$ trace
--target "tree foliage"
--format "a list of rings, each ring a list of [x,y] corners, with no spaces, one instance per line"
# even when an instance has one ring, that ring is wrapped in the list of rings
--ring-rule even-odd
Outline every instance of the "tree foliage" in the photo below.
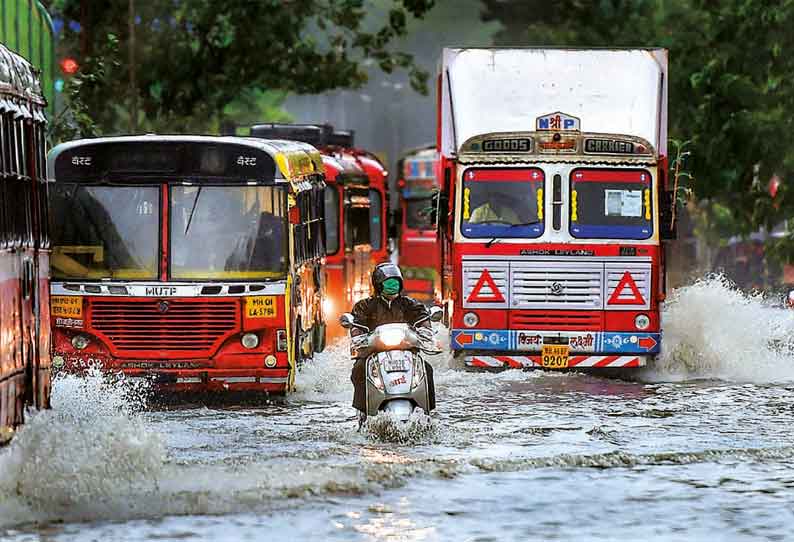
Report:
[[[372,31],[362,25],[368,14],[366,0],[133,0],[57,0],[52,7],[57,15],[80,24],[64,26],[64,43],[78,56],[84,69],[79,81],[89,75],[84,68],[102,61],[106,69],[90,86],[81,82],[76,95],[92,113],[99,132],[118,133],[136,125],[146,129],[205,130],[225,114],[226,108],[240,98],[249,99],[252,92],[275,91],[276,95],[285,92],[315,93],[339,87],[360,86],[366,79],[365,62],[375,62],[386,72],[402,69],[408,70],[413,87],[426,92],[427,74],[415,65],[411,56],[389,48],[395,38],[404,34],[409,16],[422,17],[432,6],[434,0],[393,0],[385,24]],[[130,5],[134,5],[132,33],[130,29]],[[138,119],[128,116],[137,105]]]
[[[794,190],[786,186],[794,182],[794,140],[791,136],[794,105],[794,85],[789,83],[794,71],[794,57],[786,52],[794,50],[794,1],[727,0],[719,2],[711,0],[604,0],[589,2],[578,0],[507,2],[496,0],[484,0],[483,19],[500,21],[503,26],[496,39],[499,44],[523,45],[622,46],[666,47],[670,52],[670,135],[675,139],[689,141],[689,166],[695,180],[693,187],[698,197],[719,206],[721,230],[725,227],[725,212],[729,213],[732,233],[749,233],[761,225],[772,226],[794,211]],[[768,180],[775,173],[785,181],[773,201],[766,189]]]

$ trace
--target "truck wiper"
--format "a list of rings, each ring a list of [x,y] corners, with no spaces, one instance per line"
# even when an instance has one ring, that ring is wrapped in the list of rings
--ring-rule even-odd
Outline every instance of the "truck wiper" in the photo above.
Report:
[[[507,230],[517,227],[522,227],[536,224],[540,222],[541,221],[537,219],[521,223],[510,224]],[[488,241],[485,245],[486,248],[489,248],[498,241],[501,239],[497,237],[494,237]]]

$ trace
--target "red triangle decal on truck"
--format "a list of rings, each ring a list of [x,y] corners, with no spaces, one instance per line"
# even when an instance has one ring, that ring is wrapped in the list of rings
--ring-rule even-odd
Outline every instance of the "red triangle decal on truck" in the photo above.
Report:
[[[484,269],[478,281],[472,290],[466,302],[482,303],[495,302],[504,302],[505,298],[504,297],[498,288],[494,280],[487,269]],[[485,284],[491,289],[491,293],[483,295],[482,291]]]
[[[645,301],[633,278],[630,273],[626,271],[613,292],[608,301],[608,305],[644,305]],[[628,286],[634,298],[628,298],[620,299],[621,295]]]

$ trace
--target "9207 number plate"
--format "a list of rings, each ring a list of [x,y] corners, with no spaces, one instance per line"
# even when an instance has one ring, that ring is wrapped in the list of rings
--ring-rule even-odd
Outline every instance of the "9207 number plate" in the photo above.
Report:
[[[386,372],[403,372],[407,371],[407,367],[404,358],[388,358],[382,361],[383,365]]]
[[[542,348],[541,359],[542,363],[542,367],[550,369],[564,369],[568,367],[569,353],[569,345],[544,344]]]

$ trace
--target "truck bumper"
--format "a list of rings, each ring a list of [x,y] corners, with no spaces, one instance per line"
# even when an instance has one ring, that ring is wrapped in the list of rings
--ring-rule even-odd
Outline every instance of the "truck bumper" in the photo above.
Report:
[[[492,354],[479,354],[467,355],[463,357],[465,367],[479,369],[529,369],[542,368],[541,355]],[[568,361],[568,369],[582,369],[587,368],[591,369],[608,368],[639,368],[647,365],[650,356],[636,355],[603,355],[587,354],[585,355],[572,355]]]

